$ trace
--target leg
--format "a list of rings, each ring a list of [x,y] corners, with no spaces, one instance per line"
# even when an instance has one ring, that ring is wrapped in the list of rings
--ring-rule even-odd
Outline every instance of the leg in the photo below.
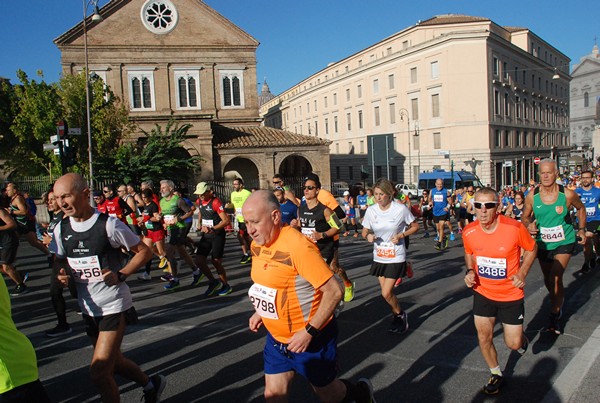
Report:
[[[313,386],[313,389],[319,398],[323,402],[339,402],[343,401],[346,395],[347,387],[340,379],[336,379],[329,384],[323,387],[317,387]]]
[[[36,248],[46,255],[49,255],[50,253],[48,249],[37,237],[35,232],[34,231],[30,231],[25,234],[26,239],[30,245]]]
[[[63,295],[63,289],[58,282],[56,277],[58,273],[58,267],[53,267],[51,278],[50,291],[51,301],[58,320],[58,324],[60,325],[69,326],[66,318],[66,304]],[[72,281],[68,282],[72,284]]]
[[[503,324],[504,337],[505,343],[508,348],[512,350],[517,350],[522,347],[525,341],[523,330],[523,325],[517,325]]]
[[[493,343],[493,329],[495,322],[495,317],[486,317],[474,315],[474,321],[477,331],[480,350],[487,364],[490,369],[495,368],[499,366],[497,356],[497,352]]]
[[[196,265],[200,268],[201,272],[206,276],[209,281],[213,281],[215,279],[209,268],[207,264],[207,256],[202,254],[198,253],[195,260]]]
[[[188,253],[186,249],[184,244],[178,244],[176,247],[180,257],[186,262],[193,272],[197,269],[191,257]]]
[[[222,259],[220,258],[216,258],[212,257],[212,263],[216,270],[219,276],[221,281],[224,285],[228,284],[226,272],[222,264]],[[206,256],[205,259],[206,261]]]
[[[584,264],[589,264],[593,258],[593,243],[594,233],[588,231],[587,230],[585,234],[586,238],[586,241],[584,245],[584,257],[585,259]]]
[[[266,401],[270,403],[284,403],[288,401],[288,397],[289,387],[295,373],[292,371],[276,374],[265,374],[265,389],[264,396]]]
[[[389,304],[394,315],[399,315],[402,311],[398,300],[396,296],[393,292],[394,285],[396,280],[392,278],[378,277],[379,283],[380,283],[381,291],[382,296],[388,304]]]
[[[2,264],[1,266],[3,271],[14,281],[16,285],[22,284],[23,282],[21,275],[19,273],[12,265],[8,264]]]
[[[125,323],[124,314],[122,314],[118,328],[112,331],[100,331],[95,346],[90,369],[91,380],[99,390],[103,402],[120,402],[120,396],[118,388],[114,378],[115,366],[120,352],[120,348],[125,328]]]

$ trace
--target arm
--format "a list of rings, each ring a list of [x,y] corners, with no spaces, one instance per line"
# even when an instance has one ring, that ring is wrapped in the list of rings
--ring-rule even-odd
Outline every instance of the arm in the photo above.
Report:
[[[318,290],[322,292],[322,298],[318,309],[310,321],[310,325],[315,328],[320,329],[333,314],[342,297],[342,292],[340,286],[334,276],[331,276],[328,281],[323,284]],[[288,344],[288,350],[295,353],[305,352],[309,345],[313,337],[304,328],[293,335]]]
[[[194,211],[182,198],[179,198],[178,203],[178,208],[184,213],[178,216],[178,221],[183,221],[193,215]]]
[[[23,197],[19,195],[14,200],[13,205],[18,209],[14,210],[13,209],[12,215],[19,216],[26,216],[28,212],[28,208],[26,203]]]
[[[133,257],[128,262],[119,272],[127,276],[136,273],[139,268],[143,266],[152,258],[153,254],[152,250],[142,242],[129,248],[129,250],[134,253]],[[120,283],[118,274],[108,269],[103,269],[103,275],[105,283],[110,286],[117,285]]]
[[[581,201],[577,193],[569,189],[565,188],[566,193],[568,210],[569,210],[573,207],[577,208],[578,227],[577,236],[581,239],[577,242],[583,245],[586,241],[585,233],[586,231],[586,222],[587,216],[585,207]]]
[[[519,271],[515,275],[511,277],[514,286],[518,288],[523,288],[525,285],[525,279],[529,272],[531,267],[535,261],[537,254],[538,247],[535,243],[533,251],[529,251],[525,250],[523,256],[523,263],[522,261]]]
[[[315,241],[328,238],[336,235],[339,231],[341,223],[335,214],[331,209],[327,208],[324,211],[324,215],[326,220],[330,227],[327,231],[320,233],[314,232],[312,235]]]
[[[466,274],[464,278],[465,283],[467,287],[472,288],[475,284],[476,286],[476,277],[475,272],[473,268],[473,255],[472,255],[465,253],[465,256]]]
[[[524,203],[524,208],[523,212],[521,216],[521,221],[532,235],[536,235],[538,232],[538,230],[534,220],[532,220],[533,210],[533,200],[534,196],[532,191],[527,196]]]
[[[413,221],[404,232],[395,234],[391,238],[391,242],[395,244],[399,244],[400,240],[417,232],[419,228],[418,222],[414,221]]]
[[[17,228],[17,225],[15,221],[7,211],[3,209],[0,209],[0,217],[5,224],[2,226],[0,226],[0,231],[13,230]]]
[[[212,226],[212,230],[217,230],[225,228],[226,226],[230,224],[230,219],[228,214],[227,214],[223,211],[222,211],[218,213],[220,218],[221,218],[221,222],[213,227]]]

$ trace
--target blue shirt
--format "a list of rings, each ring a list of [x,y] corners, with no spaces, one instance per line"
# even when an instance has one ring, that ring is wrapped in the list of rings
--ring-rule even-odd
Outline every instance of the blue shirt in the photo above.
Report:
[[[585,207],[586,211],[586,221],[600,221],[600,209],[598,205],[600,201],[600,189],[592,186],[590,190],[586,190],[580,187],[575,190]]]
[[[442,216],[447,214],[448,212],[447,210],[443,210],[448,206],[448,194],[447,190],[443,188],[439,190],[435,187],[430,193],[433,204],[433,216]]]
[[[297,218],[297,215],[298,207],[293,203],[289,200],[286,200],[286,202],[282,204],[280,204],[280,208],[282,215],[282,221],[286,224],[290,224],[292,220]]]
[[[357,196],[357,200],[358,206],[362,206],[367,204],[367,195],[365,194],[363,195],[359,195]]]

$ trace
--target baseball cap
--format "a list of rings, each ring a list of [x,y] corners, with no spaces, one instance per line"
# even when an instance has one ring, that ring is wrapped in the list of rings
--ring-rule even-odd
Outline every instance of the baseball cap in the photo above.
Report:
[[[98,197],[103,196],[103,195],[102,191],[98,190],[94,191],[93,192],[93,197]]]
[[[345,196],[349,196],[350,194],[350,192],[348,191],[344,191],[343,194]]]
[[[208,184],[205,182],[202,182],[198,183],[194,192],[194,194],[196,194],[200,195],[205,193],[208,189]]]

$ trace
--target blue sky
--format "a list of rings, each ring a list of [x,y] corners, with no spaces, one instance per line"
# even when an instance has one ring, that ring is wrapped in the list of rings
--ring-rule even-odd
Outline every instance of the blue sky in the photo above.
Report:
[[[265,77],[273,93],[278,94],[310,75],[324,68],[328,63],[340,60],[409,26],[438,14],[454,13],[486,17],[503,26],[525,26],[577,63],[581,57],[591,52],[595,36],[600,36],[600,4],[597,0],[547,1],[517,0],[492,1],[482,0],[440,0],[418,1],[396,0],[206,0],[207,4],[261,42],[257,52],[258,68],[257,79],[260,84]],[[60,54],[52,41],[82,20],[83,5],[81,0],[2,0],[3,11],[0,15],[1,58],[0,75],[16,83],[16,71],[20,68],[33,78],[38,70],[43,70],[46,81],[57,82],[60,72]],[[108,0],[100,0],[100,6],[107,4]]]

